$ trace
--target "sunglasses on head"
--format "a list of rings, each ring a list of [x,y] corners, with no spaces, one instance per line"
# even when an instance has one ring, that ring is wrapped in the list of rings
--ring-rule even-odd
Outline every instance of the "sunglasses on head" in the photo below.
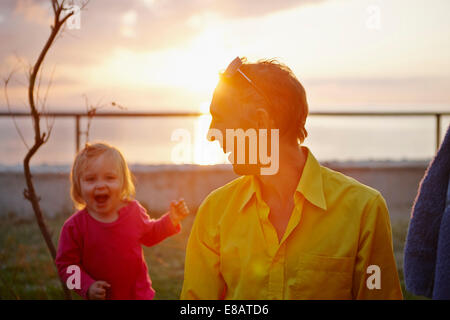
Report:
[[[228,79],[231,79],[234,75],[238,73],[263,97],[270,106],[272,106],[272,104],[270,100],[264,92],[239,68],[243,65],[241,58],[237,57],[229,64],[224,73],[222,73],[222,76]]]

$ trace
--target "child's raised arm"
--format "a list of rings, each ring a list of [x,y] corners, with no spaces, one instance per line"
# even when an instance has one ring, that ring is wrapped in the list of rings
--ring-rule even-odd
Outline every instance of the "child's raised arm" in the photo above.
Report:
[[[173,224],[176,226],[181,221],[189,215],[189,210],[183,198],[182,198],[178,201],[171,201],[170,208],[170,214],[169,214]]]
[[[141,232],[140,241],[143,245],[147,246],[151,246],[155,245],[163,240],[168,237],[181,231],[181,224],[174,225],[170,216],[170,212],[166,213],[158,219],[151,219],[144,208],[140,207]]]

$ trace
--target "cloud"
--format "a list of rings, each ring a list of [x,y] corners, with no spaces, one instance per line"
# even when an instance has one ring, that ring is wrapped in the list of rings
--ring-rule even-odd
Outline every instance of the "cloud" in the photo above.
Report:
[[[136,24],[137,14],[135,10],[130,10],[123,14],[121,21],[121,34],[126,37],[130,37],[132,38],[136,37]]]
[[[219,13],[228,18],[243,18],[267,15],[279,11],[288,9],[302,5],[314,4],[322,2],[324,0],[286,0],[282,1],[264,0],[251,0],[243,1],[235,0],[229,1],[224,0],[220,1],[201,1],[205,2],[213,3],[212,10]]]
[[[51,24],[52,20],[49,10],[47,10],[51,8],[49,1],[45,3],[41,1],[25,0],[18,0],[15,7],[14,12],[15,15],[20,15],[24,17],[26,21],[35,23],[43,25],[47,25]]]
[[[95,88],[86,88],[92,70],[110,58],[119,47],[139,55],[181,47],[206,30],[211,30],[215,22],[222,20],[222,26],[242,25],[233,23],[237,20],[244,21],[244,25],[257,29],[260,25],[253,23],[259,17],[299,7],[319,4],[327,0],[286,0],[282,1],[264,0],[215,0],[92,0],[81,14],[81,30],[66,30],[62,37],[58,39],[47,57],[46,69],[51,70],[56,64],[56,72],[51,95],[58,104],[64,104],[63,96],[57,96],[59,89],[66,94],[66,99],[73,105],[81,103],[80,95],[86,92],[95,97],[102,84],[97,82]],[[312,102],[326,103],[345,100],[352,97],[356,103],[388,101],[391,97],[400,102],[420,101],[425,102],[448,101],[448,80],[424,79],[375,79],[306,79],[305,82]],[[11,69],[11,56],[15,53],[31,62],[35,61],[50,32],[50,24],[46,19],[51,16],[49,1],[41,0],[1,0],[0,11],[3,18],[0,22],[0,41],[6,45],[0,46],[0,77]],[[145,106],[149,100],[161,106],[175,105],[180,101],[198,102],[202,98],[190,96],[187,92],[143,88],[138,88],[130,94],[120,93],[120,102],[133,101],[135,96],[138,106]],[[119,89],[110,96],[117,96]],[[302,53],[293,52],[296,57]],[[251,35],[259,30],[251,30]],[[279,37],[276,32],[272,37]],[[246,49],[244,42],[242,48]]]
[[[96,51],[102,51],[109,50],[114,47],[125,47],[135,50],[153,50],[164,49],[188,41],[209,25],[193,25],[189,23],[193,16],[200,16],[212,14],[223,19],[231,19],[252,18],[303,5],[322,2],[324,0],[286,0],[282,1],[262,0],[241,1],[237,0],[222,0],[218,1],[206,0],[127,0],[97,0],[89,2],[85,10],[81,12],[81,29],[67,32],[83,42],[81,46],[85,45]],[[0,4],[1,11],[22,19],[17,21],[6,20],[8,32],[12,32],[11,25],[15,26],[14,32],[18,37],[17,41],[23,41],[30,38],[27,30],[34,28],[47,35],[51,10],[49,1],[37,0],[20,0],[16,2],[8,0]]]
[[[254,18],[297,6],[321,2],[323,0],[289,0],[281,1],[259,0],[242,1],[236,0],[221,1],[201,0],[96,0],[89,2],[86,8],[81,13],[81,25],[79,30],[66,30],[56,41],[47,58],[47,62],[50,67],[57,66],[57,71],[63,69],[86,68],[100,64],[118,48],[123,48],[136,52],[152,52],[186,45],[195,37],[206,29],[217,19],[231,19]],[[49,0],[1,0],[0,7],[2,18],[0,32],[0,42],[9,44],[0,48],[0,75],[9,72],[11,68],[10,57],[15,54],[32,63],[36,60],[50,32],[52,12]]]

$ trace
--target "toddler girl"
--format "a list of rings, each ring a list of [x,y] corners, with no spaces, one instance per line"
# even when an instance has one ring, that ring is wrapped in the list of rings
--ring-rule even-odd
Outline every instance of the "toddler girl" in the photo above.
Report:
[[[83,297],[89,299],[153,299],[155,292],[152,287],[141,245],[151,246],[180,231],[180,221],[188,215],[188,210],[183,200],[171,202],[169,211],[157,220],[150,219],[144,208],[133,198],[135,191],[130,171],[120,151],[114,147],[103,143],[96,143],[85,147],[76,157],[71,172],[71,196],[79,211],[66,220],[61,230],[56,261],[59,274],[65,283],[72,274],[73,270],[79,270],[80,281],[75,281],[75,291]]]

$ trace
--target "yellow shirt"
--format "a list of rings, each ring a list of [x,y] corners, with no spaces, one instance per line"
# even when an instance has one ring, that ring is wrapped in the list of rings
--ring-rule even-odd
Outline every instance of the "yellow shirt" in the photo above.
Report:
[[[280,242],[275,229],[268,218],[270,209],[262,199],[257,179],[253,176],[243,176],[212,192],[200,206],[187,245],[184,280],[181,299],[403,299],[393,252],[390,221],[385,201],[379,192],[331,169],[321,166],[309,150],[304,169],[294,196],[295,205],[283,237]],[[371,264],[379,267],[379,273],[371,269]]]

